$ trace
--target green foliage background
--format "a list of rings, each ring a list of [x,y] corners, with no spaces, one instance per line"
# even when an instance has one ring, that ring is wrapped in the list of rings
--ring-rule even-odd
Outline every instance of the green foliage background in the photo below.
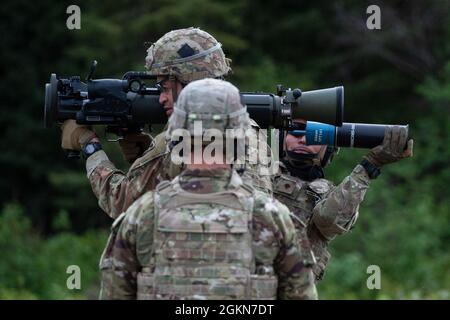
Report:
[[[229,80],[244,90],[273,91],[278,83],[307,90],[344,84],[346,92],[346,122],[409,123],[415,142],[415,157],[387,167],[372,185],[360,210],[359,220],[352,232],[335,240],[331,247],[333,256],[324,280],[317,286],[322,299],[449,299],[450,291],[450,205],[449,201],[450,169],[449,165],[450,151],[450,3],[446,1],[379,1],[382,17],[382,30],[366,29],[366,8],[371,3],[363,1],[261,1],[175,0],[133,1],[36,1],[4,1],[0,7],[0,28],[3,32],[0,59],[1,70],[0,165],[3,169],[0,184],[0,299],[96,299],[99,283],[98,261],[107,237],[111,221],[98,207],[85,175],[83,163],[67,161],[59,146],[59,128],[44,129],[42,120],[45,83],[52,71],[62,75],[86,75],[91,60],[98,59],[97,77],[119,77],[127,70],[143,70],[147,42],[155,41],[169,30],[196,25],[213,34],[222,43],[226,55],[233,59],[233,74]],[[364,154],[364,150],[342,150],[327,170],[327,176],[337,183],[345,177]],[[68,265],[79,265],[82,271],[82,290],[67,290]],[[379,265],[382,273],[382,290],[367,290],[368,265]],[[81,30],[68,30],[66,9],[72,3],[81,7]],[[127,169],[115,144],[107,144],[106,150],[118,167]]]

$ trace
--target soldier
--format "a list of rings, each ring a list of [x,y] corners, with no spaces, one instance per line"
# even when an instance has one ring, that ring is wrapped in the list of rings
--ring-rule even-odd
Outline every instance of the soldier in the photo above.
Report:
[[[94,193],[99,200],[99,205],[110,217],[115,218],[124,211],[138,198],[147,191],[153,190],[160,181],[173,178],[179,171],[179,167],[171,166],[168,160],[169,152],[166,144],[164,132],[158,134],[152,142],[149,135],[142,133],[125,135],[124,139],[119,141],[125,159],[132,164],[127,174],[116,168],[102,149],[99,139],[89,127],[77,125],[74,120],[67,120],[62,127],[62,149],[81,150],[86,161],[86,170]],[[187,28],[169,32],[152,45],[147,51],[146,64],[149,74],[156,75],[161,89],[160,100],[168,116],[172,113],[174,103],[183,88],[191,81],[206,78],[215,78],[222,79],[231,72],[230,60],[226,58],[221,48],[221,44],[208,33],[197,28]],[[269,176],[261,176],[257,173],[258,167],[248,166],[246,173],[255,183],[259,188],[271,190],[271,182]],[[252,126],[257,127],[256,123],[252,120]]]
[[[285,155],[280,166],[280,173],[274,177],[273,182],[274,196],[281,202],[288,206],[295,216],[294,222],[297,229],[303,232],[305,226],[310,243],[317,261],[313,269],[317,281],[322,279],[327,264],[330,258],[330,254],[327,249],[329,242],[337,236],[348,232],[354,225],[358,217],[358,207],[363,200],[371,179],[375,179],[379,175],[381,166],[412,156],[413,152],[413,139],[407,141],[407,129],[399,126],[389,126],[386,130],[384,139],[382,144],[372,149],[344,180],[337,187],[329,180],[324,179],[323,169],[332,159],[335,149],[322,145],[306,145],[305,135],[294,135],[294,132],[290,132],[286,135],[284,147]],[[296,122],[305,124],[303,120],[298,119]],[[407,142],[407,149],[403,149]]]
[[[101,260],[102,280],[101,299],[316,299],[317,295],[310,263],[311,249],[299,247],[296,232],[287,207],[243,181],[230,164],[225,161],[218,161],[208,165],[202,152],[207,146],[204,141],[199,163],[185,161],[182,173],[173,180],[160,183],[154,192],[147,192],[130,206],[128,210],[119,216],[113,224],[113,231]],[[177,129],[184,128],[190,138],[202,139],[209,129],[214,128],[225,139],[225,130],[246,130],[250,125],[250,119],[245,107],[241,103],[238,89],[224,80],[205,79],[189,83],[181,93],[168,123],[167,138],[171,139]],[[203,130],[195,131],[196,121],[201,121]],[[192,140],[186,143],[189,148],[193,147]],[[188,160],[196,157],[191,155]]]

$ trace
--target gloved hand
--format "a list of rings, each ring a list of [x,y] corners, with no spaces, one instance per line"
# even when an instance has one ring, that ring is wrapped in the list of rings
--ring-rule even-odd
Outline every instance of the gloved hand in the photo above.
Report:
[[[152,141],[151,137],[145,133],[129,133],[124,136],[124,138],[118,141],[121,148],[124,158],[127,162],[131,164],[139,157],[149,148]]]
[[[407,142],[408,135],[408,129],[404,127],[400,126],[387,126],[385,130],[384,140],[382,144],[370,150],[370,151],[364,158],[379,168],[387,164],[395,162],[413,155],[413,140],[411,139]],[[405,150],[406,141],[408,146]]]
[[[75,120],[67,120],[61,125],[62,135],[62,141],[61,145],[63,149],[67,150],[71,150],[80,151],[82,148],[82,146],[91,140],[97,137],[94,131],[91,130],[91,128],[85,125],[78,125]]]

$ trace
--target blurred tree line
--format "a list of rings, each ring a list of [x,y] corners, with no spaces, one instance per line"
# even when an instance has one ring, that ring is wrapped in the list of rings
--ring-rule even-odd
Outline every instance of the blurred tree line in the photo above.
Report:
[[[226,55],[232,59],[233,75],[228,79],[244,91],[274,91],[277,83],[308,90],[339,85],[345,85],[345,122],[408,123],[415,143],[413,158],[383,169],[383,173],[372,185],[361,208],[359,221],[351,233],[336,240],[332,246],[333,257],[324,281],[319,285],[320,298],[449,298],[450,266],[449,192],[450,176],[449,160],[450,156],[450,3],[446,1],[378,1],[381,11],[381,30],[368,30],[366,8],[372,3],[364,1],[259,1],[255,0],[123,1],[34,1],[4,1],[0,7],[0,27],[2,31],[1,70],[0,164],[3,169],[0,185],[0,298],[96,298],[99,281],[97,265],[111,221],[98,207],[85,174],[83,162],[66,160],[60,146],[60,130],[56,127],[46,131],[43,124],[44,85],[51,73],[86,76],[91,60],[99,60],[96,77],[121,77],[126,70],[144,70],[144,59],[148,45],[170,30],[191,26],[200,27],[213,35],[222,43]],[[349,173],[366,151],[342,149],[327,170],[328,177],[337,183]],[[66,289],[66,267],[77,263],[82,269],[82,290],[73,292]],[[379,265],[382,273],[382,290],[368,290],[366,285],[368,265]],[[81,30],[68,30],[66,7],[75,3],[81,7]],[[105,149],[118,167],[128,170],[116,144],[104,143]]]

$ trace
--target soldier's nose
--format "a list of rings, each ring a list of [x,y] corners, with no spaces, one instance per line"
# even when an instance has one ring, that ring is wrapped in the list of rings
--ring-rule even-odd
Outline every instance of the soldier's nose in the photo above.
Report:
[[[159,97],[159,102],[160,104],[164,104],[167,100],[167,98],[165,94],[163,93],[161,93]]]
[[[299,144],[304,145],[306,145],[306,136],[304,135],[297,137],[299,138],[298,140]]]

